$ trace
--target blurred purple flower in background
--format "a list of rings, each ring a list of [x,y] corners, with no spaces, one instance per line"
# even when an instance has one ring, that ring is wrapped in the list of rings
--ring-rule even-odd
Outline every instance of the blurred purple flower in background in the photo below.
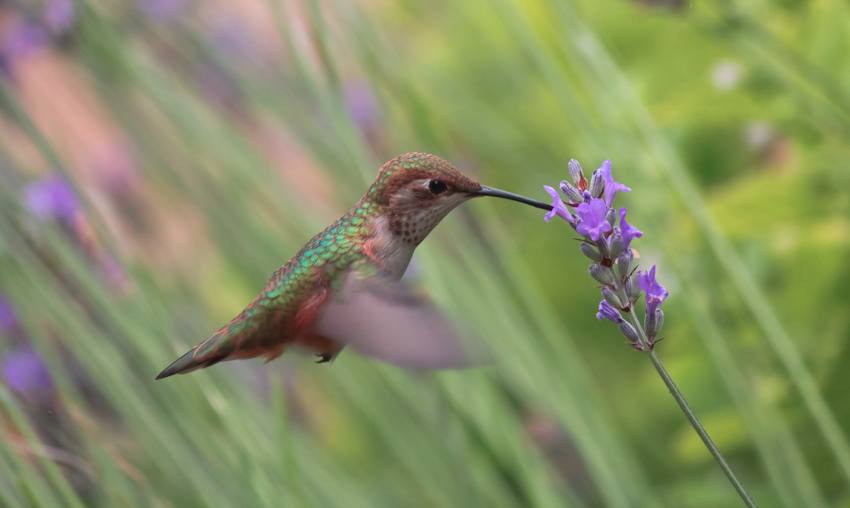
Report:
[[[97,259],[97,265],[99,269],[99,277],[103,285],[109,288],[125,293],[129,291],[130,287],[130,281],[127,273],[118,259],[108,253],[104,253]]]
[[[375,129],[379,126],[381,113],[379,101],[373,90],[368,84],[358,81],[353,81],[345,84],[343,90],[345,106],[350,116],[356,125],[363,131],[370,131]]]
[[[47,5],[44,14],[44,23],[51,32],[56,35],[61,35],[68,31],[73,26],[75,15],[73,0],[50,0]]]
[[[255,59],[263,49],[257,41],[255,32],[250,29],[245,23],[231,17],[224,17],[218,19],[209,30],[210,41],[218,53],[231,60],[244,62]]]
[[[156,21],[167,22],[175,20],[186,4],[186,0],[139,0],[139,6],[143,12]]]
[[[18,326],[18,321],[12,304],[2,295],[0,295],[0,331],[10,331],[15,330]]]
[[[4,356],[0,362],[0,374],[5,382],[18,393],[36,395],[51,392],[53,387],[48,369],[37,350],[30,346],[23,346]]]
[[[14,21],[6,33],[3,42],[3,52],[12,60],[26,57],[49,42],[49,36],[46,30],[40,25],[20,19]]]
[[[219,107],[232,112],[239,112],[243,110],[243,94],[238,84],[231,75],[215,63],[207,63],[200,66],[195,70],[194,75],[195,82],[207,100]]]
[[[73,189],[69,182],[58,175],[54,175],[28,185],[25,190],[25,198],[26,206],[37,216],[42,219],[61,219],[70,222],[80,207]]]

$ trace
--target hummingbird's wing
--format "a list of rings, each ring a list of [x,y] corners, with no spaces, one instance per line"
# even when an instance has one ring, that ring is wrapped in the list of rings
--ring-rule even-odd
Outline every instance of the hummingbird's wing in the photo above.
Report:
[[[426,298],[404,283],[380,272],[351,269],[344,278],[341,286],[325,304],[317,319],[314,330],[320,335],[347,345],[359,353],[399,367],[417,369],[442,369],[463,368],[487,363],[489,358],[483,343],[453,324]]]

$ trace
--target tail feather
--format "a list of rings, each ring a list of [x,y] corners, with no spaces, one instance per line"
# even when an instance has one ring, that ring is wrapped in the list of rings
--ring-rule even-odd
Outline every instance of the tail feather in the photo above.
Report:
[[[211,366],[223,360],[224,356],[218,356],[201,360],[195,359],[194,354],[197,348],[194,348],[179,358],[161,372],[155,379],[158,380],[166,378],[176,374],[186,374],[204,368]]]
[[[267,356],[271,359],[280,355],[287,335],[281,323],[287,314],[263,306],[258,299],[210,337],[176,360],[157,376],[157,380],[177,374],[183,374],[211,366],[222,361]]]

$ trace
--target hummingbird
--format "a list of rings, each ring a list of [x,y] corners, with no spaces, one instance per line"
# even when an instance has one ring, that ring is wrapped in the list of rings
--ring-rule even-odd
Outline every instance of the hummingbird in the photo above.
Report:
[[[314,237],[284,265],[273,274],[271,280],[255,300],[226,325],[165,368],[156,379],[187,373],[224,361],[262,357],[268,362],[278,357],[291,345],[315,351],[319,363],[331,361],[347,344],[360,353],[394,365],[409,368],[455,368],[468,365],[472,359],[455,329],[428,300],[401,281],[416,248],[449,212],[471,198],[490,196],[509,199],[549,211],[552,206],[515,194],[485,186],[466,176],[443,158],[425,153],[408,153],[387,162],[380,170],[374,183],[351,210]]]

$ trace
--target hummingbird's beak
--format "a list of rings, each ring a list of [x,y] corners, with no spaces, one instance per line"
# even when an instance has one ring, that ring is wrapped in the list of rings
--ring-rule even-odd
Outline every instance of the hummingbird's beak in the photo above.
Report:
[[[498,197],[512,200],[526,204],[538,208],[549,211],[552,209],[552,205],[543,203],[523,196],[482,185],[480,190],[471,194],[473,197],[488,196]]]

